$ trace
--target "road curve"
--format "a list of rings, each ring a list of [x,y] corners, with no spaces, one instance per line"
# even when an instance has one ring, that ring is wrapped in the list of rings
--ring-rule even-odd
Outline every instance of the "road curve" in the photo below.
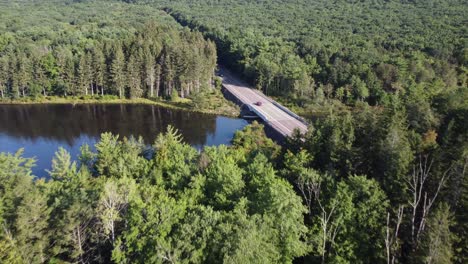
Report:
[[[307,125],[296,117],[279,107],[277,103],[259,91],[251,88],[233,74],[224,68],[220,68],[219,73],[222,79],[222,84],[225,89],[239,100],[262,118],[264,122],[269,124],[271,127],[284,136],[291,136],[295,129],[299,129],[301,133],[307,133]],[[256,105],[255,102],[262,102],[261,106]]]

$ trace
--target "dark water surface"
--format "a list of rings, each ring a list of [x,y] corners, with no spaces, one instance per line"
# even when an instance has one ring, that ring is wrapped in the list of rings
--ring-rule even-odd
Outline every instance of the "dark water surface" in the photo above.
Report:
[[[34,174],[42,177],[47,176],[45,170],[50,168],[51,161],[56,150],[61,146],[68,150],[75,159],[78,155],[80,146],[86,143],[92,145],[99,140],[100,134],[104,132],[110,132],[121,135],[119,137],[142,136],[146,144],[152,144],[158,134],[165,131],[167,126],[171,125],[178,129],[183,136],[184,141],[197,148],[207,145],[229,144],[236,130],[241,129],[247,124],[246,120],[191,112],[175,110],[149,105],[107,105],[97,104],[75,105],[66,104],[62,105],[0,105],[0,152],[15,152],[20,148],[24,148],[24,157],[33,157],[37,159],[36,166],[33,170]]]

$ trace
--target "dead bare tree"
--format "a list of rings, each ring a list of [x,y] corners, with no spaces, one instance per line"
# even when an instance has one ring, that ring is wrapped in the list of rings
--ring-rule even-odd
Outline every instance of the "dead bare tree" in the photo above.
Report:
[[[120,220],[121,214],[127,207],[132,190],[132,185],[130,184],[127,185],[122,183],[112,181],[108,181],[104,186],[103,192],[99,201],[99,207],[100,211],[99,216],[101,224],[105,234],[110,235],[110,239],[113,245],[115,241],[115,232],[116,222]]]
[[[92,218],[87,218],[89,219],[82,219],[77,222],[71,231],[71,238],[76,252],[77,262],[80,263],[89,263],[88,256],[87,255],[88,249],[86,248],[89,237],[89,230],[92,223]]]
[[[309,214],[313,213],[312,212],[312,204],[315,198],[319,196],[320,190],[320,183],[318,179],[319,176],[316,171],[315,171],[311,169],[306,169],[303,174],[298,177],[295,182],[297,187],[301,193],[302,196],[309,210]]]
[[[390,212],[388,212],[387,216],[386,235],[385,244],[386,246],[387,264],[391,264],[395,263],[396,257],[396,252],[395,248],[397,248],[398,242],[398,235],[400,226],[402,221],[404,210],[404,206],[399,206],[397,216],[395,227],[392,233],[390,225]]]
[[[412,199],[409,203],[412,209],[411,228],[411,235],[413,247],[413,250],[417,248],[421,234],[424,230],[427,218],[434,203],[441,189],[447,180],[451,167],[444,172],[442,176],[438,181],[436,190],[432,195],[427,192],[426,184],[432,173],[431,172],[433,160],[426,156],[420,156],[418,164],[413,167],[413,171],[411,178],[408,182],[412,196]]]
[[[327,242],[333,244],[335,240],[335,238],[338,232],[339,225],[332,225],[331,221],[332,217],[333,216],[337,206],[337,203],[332,203],[332,205],[328,212],[317,197],[318,204],[320,208],[321,212],[320,221],[322,229],[323,234],[322,235],[322,242],[321,249],[322,259],[322,263],[325,263],[326,248]]]
[[[305,169],[298,177],[295,182],[309,210],[309,213],[312,217],[313,205],[315,201],[320,212],[318,216],[321,228],[321,243],[320,247],[322,262],[324,264],[326,260],[327,244],[333,244],[339,229],[339,224],[334,224],[334,219],[339,202],[338,200],[332,199],[329,206],[323,205],[320,195],[321,191],[321,184],[322,182],[321,175],[313,169]]]

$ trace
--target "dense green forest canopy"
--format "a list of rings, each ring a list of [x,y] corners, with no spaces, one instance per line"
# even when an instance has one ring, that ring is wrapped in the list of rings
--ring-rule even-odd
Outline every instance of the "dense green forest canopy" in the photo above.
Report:
[[[468,91],[467,84],[466,1],[380,1],[270,0],[248,1],[220,0],[57,1],[10,1],[0,3],[0,92],[5,98],[54,94],[86,96],[99,93],[132,97],[187,96],[210,88],[217,59],[249,80],[258,88],[306,113],[317,107],[326,109],[327,115],[311,123],[308,134],[292,136],[282,148],[265,137],[262,127],[255,123],[235,135],[232,146],[206,148],[199,152],[183,143],[174,131],[158,136],[152,147],[133,139],[120,139],[105,133],[93,152],[86,146],[75,164],[63,149],[52,162],[51,181],[31,180],[30,171],[33,161],[18,154],[0,154],[0,218],[3,224],[0,236],[0,257],[3,262],[45,262],[208,263],[289,263],[293,261],[311,263],[465,263],[468,256],[467,245]]]
[[[58,150],[52,162],[51,180],[37,179],[30,172],[35,160],[23,157],[21,149],[15,154],[0,153],[0,218],[2,225],[0,240],[0,261],[9,263],[286,263],[301,259],[306,263],[385,263],[388,258],[407,263],[438,263],[465,262],[466,237],[462,237],[466,229],[466,215],[461,210],[466,207],[466,181],[462,181],[467,156],[447,168],[434,156],[419,156],[413,177],[406,174],[412,158],[409,136],[396,118],[381,129],[360,122],[364,118],[375,123],[388,123],[388,115],[377,115],[367,112],[357,116],[333,116],[317,124],[315,132],[310,135],[302,150],[291,140],[288,150],[282,149],[265,136],[262,126],[255,122],[235,134],[232,146],[206,147],[200,152],[186,144],[175,130],[169,127],[166,133],[158,135],[151,147],[139,140],[123,138],[107,133],[103,134],[94,151],[87,145],[82,146],[77,162],[63,149]],[[414,201],[412,194],[425,193],[426,201]],[[428,135],[425,151],[436,146]],[[395,136],[400,137],[394,145],[387,145]],[[426,211],[413,214],[422,205]],[[459,148],[452,146],[454,155]],[[369,176],[354,174],[366,172]]]
[[[389,103],[389,95],[404,96],[416,88],[426,95],[450,91],[467,85],[466,69],[468,56],[466,17],[467,9],[466,2],[461,0],[439,1],[339,1],[317,0],[256,1],[240,0],[199,1],[191,0],[165,1],[140,0],[139,2],[163,7],[179,21],[202,31],[217,42],[220,60],[248,78],[259,88],[268,94],[290,96],[300,105],[322,97],[333,98],[352,105],[357,101],[367,101],[373,105]]]
[[[24,158],[21,151],[15,154],[0,154],[0,218],[2,225],[0,240],[0,262],[5,263],[108,263],[112,260],[116,263],[200,263],[205,262],[252,263],[291,262],[293,258],[304,254],[306,250],[304,239],[307,229],[303,222],[304,207],[299,196],[294,191],[293,186],[279,176],[273,166],[271,157],[278,155],[279,147],[264,135],[262,127],[257,124],[236,135],[233,146],[207,147],[200,152],[183,142],[178,132],[169,127],[167,133],[158,135],[150,148],[135,138],[123,139],[108,133],[104,133],[92,152],[89,146],[83,146],[78,163],[72,161],[69,153],[62,149],[57,152],[50,173],[51,181],[34,180],[30,170],[34,163],[33,159]]]
[[[0,93],[2,98],[9,97],[17,98],[30,96],[69,95],[87,96],[112,94],[121,97],[170,97],[174,95],[184,97],[211,88],[216,61],[216,51],[213,43],[203,39],[202,35],[180,27],[171,17],[158,9],[110,1],[10,1],[1,3],[0,40]]]

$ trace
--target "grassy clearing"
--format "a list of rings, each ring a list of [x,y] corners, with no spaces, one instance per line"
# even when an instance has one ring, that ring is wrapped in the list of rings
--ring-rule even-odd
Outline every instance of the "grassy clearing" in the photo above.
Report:
[[[225,99],[220,90],[214,89],[212,90],[203,92],[196,95],[191,98],[191,102],[186,103],[193,109],[203,109],[204,112],[212,113],[216,113],[227,116],[240,116],[240,108],[234,103]]]

